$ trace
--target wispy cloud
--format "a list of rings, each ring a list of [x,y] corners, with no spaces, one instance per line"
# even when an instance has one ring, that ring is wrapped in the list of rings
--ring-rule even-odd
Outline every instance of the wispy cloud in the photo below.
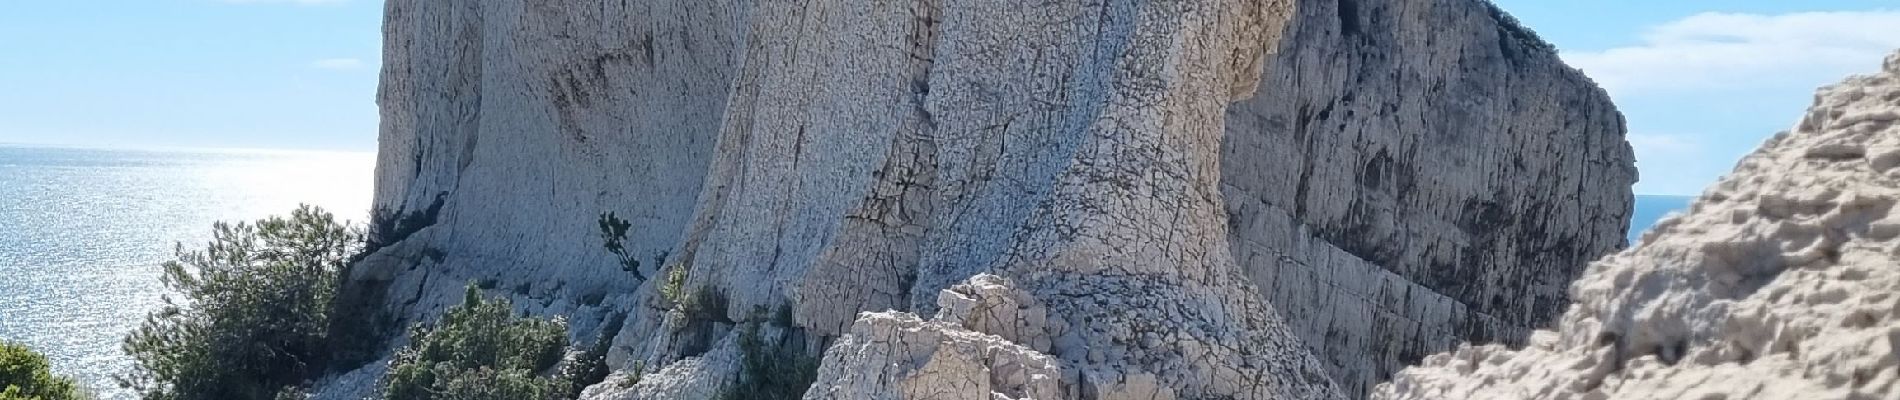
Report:
[[[1639,159],[1646,158],[1658,160],[1668,158],[1667,156],[1678,156],[1692,154],[1698,152],[1701,148],[1697,138],[1685,135],[1647,134],[1633,133],[1626,136]],[[1647,155],[1653,157],[1642,157]]]
[[[1626,136],[1633,149],[1641,176],[1636,188],[1638,193],[1685,195],[1691,195],[1710,180],[1722,174],[1725,164],[1713,161],[1708,145],[1700,135],[1631,133]]]
[[[1900,11],[1817,12],[1770,15],[1723,13],[1703,13],[1651,28],[1638,45],[1604,50],[1565,53],[1564,58],[1591,76],[1612,93],[1620,95],[1657,91],[1702,90],[1735,86],[1831,80],[1878,63],[1883,55],[1900,46]]]
[[[317,60],[311,63],[311,67],[319,69],[334,70],[354,70],[361,69],[367,66],[367,63],[360,59],[352,58],[331,58]]]

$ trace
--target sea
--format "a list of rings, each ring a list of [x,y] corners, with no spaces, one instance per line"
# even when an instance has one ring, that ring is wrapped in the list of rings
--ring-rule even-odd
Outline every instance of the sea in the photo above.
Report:
[[[1631,220],[1631,225],[1627,232],[1627,240],[1633,245],[1641,235],[1663,218],[1672,213],[1686,211],[1693,200],[1694,196],[1650,195],[1636,195]]]
[[[103,399],[132,399],[131,392],[117,388],[111,376],[129,371],[133,363],[120,350],[121,339],[140,324],[146,314],[158,308],[166,290],[159,280],[159,264],[172,258],[176,244],[198,249],[209,239],[213,221],[248,221],[289,212],[303,202],[322,207],[343,219],[361,222],[367,217],[373,183],[374,154],[368,153],[243,150],[109,150],[0,145],[0,340],[23,344],[49,356],[56,372],[75,377]]]
[[[146,314],[158,308],[166,291],[159,279],[159,264],[171,259],[176,245],[197,248],[209,239],[213,221],[247,221],[288,212],[303,203],[321,206],[343,219],[365,221],[373,184],[373,153],[236,150],[107,150],[0,145],[0,340],[21,343],[48,355],[59,373],[76,377],[104,399],[132,399],[130,392],[117,388],[112,377],[129,371],[133,363],[120,351],[120,339],[139,325]],[[1691,198],[1682,196],[1637,196],[1630,240],[1669,212],[1685,209]]]

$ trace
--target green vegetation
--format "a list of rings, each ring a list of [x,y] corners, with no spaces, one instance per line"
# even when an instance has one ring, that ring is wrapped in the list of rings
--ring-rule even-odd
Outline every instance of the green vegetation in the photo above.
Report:
[[[686,296],[683,302],[678,303],[678,308],[689,320],[696,321],[732,323],[726,315],[729,299],[723,292],[715,289],[703,287],[692,291],[691,295]]]
[[[716,339],[716,328],[720,323],[729,324],[733,322],[727,317],[728,299],[724,292],[711,287],[704,287],[689,289],[685,287],[687,266],[683,265],[676,265],[671,268],[665,285],[660,288],[661,295],[671,309],[678,312],[684,323],[672,325],[671,332],[679,340],[681,353],[688,356],[696,356],[710,350]]]
[[[616,256],[624,271],[632,272],[638,281],[642,283],[648,279],[640,270],[641,264],[625,247],[626,234],[631,226],[631,222],[620,219],[612,211],[600,215],[597,223],[604,247]]]
[[[798,399],[815,383],[819,360],[809,355],[801,343],[768,343],[761,337],[759,322],[744,324],[738,343],[742,355],[741,373],[736,383],[721,390],[719,398],[723,400],[765,400]]]
[[[686,296],[686,301],[680,304],[680,313],[686,313],[686,318],[693,318],[693,320],[716,320],[716,322],[731,322],[730,318],[726,318],[726,292],[721,292],[712,288],[699,288],[699,290],[693,290],[692,296]]]
[[[163,283],[184,298],[178,302],[168,296],[162,309],[148,316],[144,324],[124,340],[123,349],[136,360],[136,371],[117,377],[121,385],[139,393],[144,399],[274,399],[287,388],[321,372],[329,360],[331,308],[345,265],[363,249],[363,232],[338,222],[330,213],[305,205],[286,217],[271,217],[251,223],[214,223],[214,238],[203,250],[189,251],[179,244],[176,260],[163,264]]]
[[[723,292],[707,288],[688,290],[686,284],[688,278],[686,265],[675,265],[668,269],[665,281],[658,291],[669,307],[681,311],[689,321],[706,321],[731,322],[725,315],[728,304],[728,299]]]
[[[1504,44],[1513,42],[1534,50],[1551,53],[1557,53],[1555,46],[1544,40],[1533,31],[1527,28],[1516,18],[1490,2],[1484,2],[1489,15],[1498,22],[1497,28],[1500,36],[1500,49],[1506,57],[1514,58],[1520,54]]]
[[[677,305],[683,300],[685,295],[684,286],[687,279],[687,274],[685,266],[675,266],[669,269],[665,280],[659,290],[662,299],[666,301],[669,306]]]
[[[392,362],[386,385],[386,400],[526,400],[571,398],[574,384],[561,377],[550,378],[539,375],[561,361],[567,344],[565,323],[559,320],[546,320],[514,316],[511,303],[504,299],[484,301],[478,287],[469,285],[463,304],[450,309],[431,330],[418,326],[412,329],[409,346],[399,352]]]
[[[0,400],[78,400],[91,398],[70,378],[53,375],[50,371],[50,365],[46,357],[23,346],[0,341]]]
[[[772,323],[776,326],[783,328],[790,328],[794,326],[795,322],[793,312],[794,314],[795,303],[789,300],[780,304],[773,316]]]
[[[624,375],[618,385],[623,388],[633,387],[639,384],[643,377],[645,370],[645,365],[644,361],[635,361],[632,367],[628,370],[628,374]]]
[[[619,314],[609,320],[601,329],[593,345],[574,359],[563,365],[557,376],[568,387],[567,398],[578,398],[585,387],[604,381],[611,372],[611,368],[607,365],[605,359],[615,337],[624,324],[626,318],[624,314]]]

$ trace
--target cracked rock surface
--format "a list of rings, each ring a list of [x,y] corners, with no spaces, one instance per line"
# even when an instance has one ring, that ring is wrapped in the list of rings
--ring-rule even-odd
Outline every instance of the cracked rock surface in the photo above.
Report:
[[[1550,321],[1567,298],[1560,286],[1589,260],[1619,247],[1634,174],[1620,119],[1604,94],[1483,0],[1239,0],[1051,2],[906,0],[735,0],[572,3],[548,0],[388,1],[373,255],[353,268],[351,286],[403,323],[432,319],[475,282],[532,314],[567,316],[577,343],[609,336],[608,364],[623,370],[645,366],[639,384],[603,383],[587,390],[588,400],[703,398],[734,382],[742,358],[736,333],[766,324],[763,340],[825,355],[815,396],[913,398],[1351,398],[1406,363],[1466,340],[1520,343],[1530,328]],[[633,223],[626,245],[647,281],[625,272],[597,237],[595,218],[609,211]],[[380,370],[365,367],[338,381],[371,382]],[[338,384],[324,398],[349,398],[363,389]],[[661,293],[675,271],[680,272],[679,299]]]
[[[1636,247],[1595,262],[1571,289],[1575,302],[1555,329],[1534,333],[1528,346],[1518,351],[1500,346],[1472,346],[1425,358],[1424,365],[1402,371],[1393,382],[1377,387],[1376,399],[1900,399],[1900,215],[1893,210],[1900,197],[1900,54],[1894,54],[1879,73],[1854,77],[1820,90],[1812,107],[1793,129],[1773,137],[1695,201],[1686,213],[1667,218],[1642,237]]]
[[[829,350],[813,389],[807,392],[805,399],[1051,399],[1074,398],[1066,393],[1075,389],[1074,378],[1066,375],[1055,358],[1047,356],[1049,327],[1045,310],[1027,293],[1012,289],[1004,278],[984,274],[942,292],[939,299],[940,313],[929,322],[905,312],[881,312],[861,314],[851,332]],[[1108,392],[1153,394],[1161,390],[1148,375],[1145,387],[1116,389]],[[1038,343],[1041,347],[1027,346],[1020,343]]]
[[[1259,94],[1229,107],[1222,153],[1222,192],[1229,215],[1233,256],[1347,392],[1360,395],[1404,365],[1468,341],[1522,344],[1530,331],[1554,323],[1569,302],[1565,289],[1589,262],[1623,247],[1635,173],[1621,118],[1607,96],[1579,72],[1565,66],[1550,47],[1485,1],[1302,0],[1282,39],[1281,51],[1267,60]]]

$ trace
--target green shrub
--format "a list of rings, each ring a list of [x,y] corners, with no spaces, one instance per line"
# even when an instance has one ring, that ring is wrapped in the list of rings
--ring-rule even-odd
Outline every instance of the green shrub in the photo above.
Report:
[[[782,303],[777,307],[772,320],[773,325],[782,328],[792,328],[795,323],[794,314],[795,302],[789,300]]]
[[[50,364],[46,357],[23,346],[0,341],[0,400],[78,400],[90,398],[71,378],[53,375],[50,371]]]
[[[148,399],[272,399],[283,389],[320,372],[327,359],[330,309],[343,269],[363,247],[363,232],[338,222],[330,213],[304,205],[287,217],[271,217],[251,223],[215,223],[213,240],[202,250],[187,251],[182,244],[177,247],[177,259],[163,264],[162,282],[184,299],[180,302],[165,296],[165,305],[123,341],[123,350],[136,361],[135,372],[117,377],[121,384]]]
[[[600,215],[597,224],[600,236],[603,241],[603,247],[616,256],[623,270],[631,273],[642,283],[648,279],[640,270],[641,264],[625,247],[625,241],[627,232],[631,226],[631,222],[618,218],[612,211]]]
[[[618,383],[621,388],[629,388],[638,385],[643,378],[645,370],[645,361],[634,361],[633,365]]]
[[[676,305],[684,300],[685,290],[684,285],[687,279],[686,265],[677,265],[668,269],[666,278],[659,290],[662,299],[666,301],[669,307]]]
[[[677,324],[671,325],[670,333],[674,335],[678,345],[679,354],[687,356],[696,356],[708,351],[717,339],[717,332],[721,324],[733,324],[732,320],[727,317],[728,299],[724,292],[709,286],[689,290],[679,289],[677,297],[684,297],[671,305],[683,319]],[[684,269],[683,265],[674,267]]]
[[[526,400],[567,398],[571,384],[538,375],[559,362],[567,346],[565,325],[562,321],[518,317],[513,314],[511,303],[504,299],[484,301],[477,286],[469,285],[463,304],[450,309],[431,330],[419,325],[412,330],[409,345],[395,355],[387,380],[385,398],[392,400],[486,400]]]
[[[679,309],[692,321],[703,321],[733,323],[726,315],[729,304],[729,300],[725,293],[715,288],[709,287],[702,287],[692,291],[691,295],[687,296],[686,300],[678,305]]]
[[[624,327],[625,315],[620,313],[612,318],[603,325],[592,346],[567,363],[563,365],[557,376],[560,382],[568,385],[567,398],[578,398],[585,387],[604,381],[611,372],[611,368],[607,364],[605,359],[619,330]]]
[[[728,323],[732,322],[726,315],[728,304],[728,298],[724,293],[714,288],[704,287],[688,290],[686,286],[688,266],[676,265],[669,268],[665,280],[659,290],[660,295],[669,307],[679,310],[691,321],[712,321]]]
[[[819,363],[818,359],[807,354],[802,344],[794,343],[767,343],[760,335],[760,322],[745,323],[738,341],[741,353],[741,372],[735,384],[724,388],[719,395],[720,400],[781,400],[800,399],[815,381]]]

